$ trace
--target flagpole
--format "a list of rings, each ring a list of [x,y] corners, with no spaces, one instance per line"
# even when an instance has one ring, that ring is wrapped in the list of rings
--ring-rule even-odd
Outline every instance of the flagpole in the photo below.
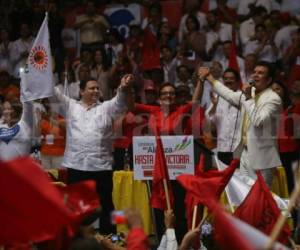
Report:
[[[284,213],[285,214],[281,213],[274,226],[270,235],[270,239],[266,247],[266,250],[268,250],[272,249],[272,248],[282,229],[287,219],[286,213],[287,214],[291,213],[291,212],[295,205],[300,193],[300,184],[299,186],[300,180],[300,175],[297,179],[297,184],[293,191],[291,195],[287,209]]]
[[[198,226],[196,226],[200,229],[203,224],[207,218],[208,217],[208,213],[206,212],[203,217]],[[205,207],[204,208],[205,210]]]
[[[192,226],[192,230],[195,229],[196,223],[197,213],[198,207],[199,206],[195,205],[193,211]]]
[[[168,188],[167,181],[166,179],[163,179],[163,184],[166,197],[167,206],[167,210],[171,210],[170,200]]]

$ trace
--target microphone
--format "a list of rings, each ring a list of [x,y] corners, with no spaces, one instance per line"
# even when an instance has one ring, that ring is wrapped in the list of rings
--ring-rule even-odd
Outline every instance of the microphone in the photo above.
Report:
[[[253,79],[249,79],[248,83],[251,87],[255,85],[255,80]]]

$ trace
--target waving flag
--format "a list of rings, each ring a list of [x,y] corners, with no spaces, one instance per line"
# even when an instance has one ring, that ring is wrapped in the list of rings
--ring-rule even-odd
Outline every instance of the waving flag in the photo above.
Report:
[[[179,183],[187,190],[187,192],[192,194],[198,202],[208,207],[210,203],[214,201],[214,199],[218,199],[235,171],[239,164],[239,160],[233,160],[230,165],[226,169],[221,171],[215,170],[211,170],[203,173],[196,176],[185,174],[180,175],[176,178]]]
[[[168,171],[165,157],[164,150],[160,135],[157,128],[156,136],[155,134],[156,140],[156,146],[155,163],[153,173],[152,193],[151,200],[151,207],[163,210],[167,210],[167,199],[165,191],[163,182],[166,181],[167,183],[168,192],[169,194],[171,207],[173,207],[174,199],[172,189],[170,184]]]
[[[224,209],[215,201],[214,205],[210,209],[214,217],[214,224],[215,238],[220,248],[225,250],[229,249],[234,250],[246,249],[248,250],[261,249],[265,249],[270,239],[269,237],[261,232],[250,225],[236,218],[224,211]],[[274,250],[286,250],[290,249],[279,243],[277,241],[272,248]]]
[[[234,214],[236,217],[246,222],[261,231],[268,235],[271,233],[274,226],[281,212],[277,205],[272,195],[261,174],[258,171],[257,175],[258,177],[252,188],[243,202],[236,210]],[[290,227],[286,224],[281,233],[279,239],[280,242],[284,243],[288,243],[288,238],[291,234]]]
[[[251,178],[247,176],[243,175],[237,170],[233,175],[225,189],[227,197],[229,202],[232,207],[236,207],[240,205],[248,194],[255,181]],[[281,198],[275,194],[272,194],[280,210],[287,210],[287,202],[286,202]],[[218,160],[219,159],[215,156],[214,155],[214,159],[219,170],[223,170],[227,167],[225,164]]]
[[[36,242],[53,239],[61,229],[63,227],[73,222],[75,218],[69,209],[65,205],[62,196],[57,189],[51,182],[45,173],[35,161],[30,158],[20,158],[7,162],[0,162],[0,201],[1,199],[0,214],[1,227],[0,234],[0,245],[19,243],[26,243],[30,241]]]
[[[53,96],[54,92],[54,85],[52,69],[52,63],[50,45],[49,41],[48,18],[47,13],[40,29],[32,47],[29,54],[25,68],[20,72],[21,80],[21,101],[24,102],[48,97]]]

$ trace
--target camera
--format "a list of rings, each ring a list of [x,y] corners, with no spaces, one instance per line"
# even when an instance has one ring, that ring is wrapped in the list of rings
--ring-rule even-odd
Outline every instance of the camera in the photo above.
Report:
[[[111,238],[110,238],[113,243],[120,241],[120,236],[118,235],[111,235]]]
[[[114,224],[125,224],[127,223],[127,219],[125,215],[124,211],[120,210],[116,210],[111,213],[111,223]]]

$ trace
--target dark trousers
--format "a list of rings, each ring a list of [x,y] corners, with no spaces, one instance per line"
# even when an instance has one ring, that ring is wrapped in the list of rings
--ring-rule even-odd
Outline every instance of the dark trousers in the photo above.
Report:
[[[299,160],[299,152],[288,152],[284,153],[280,153],[280,157],[281,161],[286,173],[287,178],[287,182],[289,194],[291,194],[293,190],[295,185],[294,180],[294,175],[292,167],[292,162],[298,160]],[[294,209],[292,212],[292,216],[294,220],[294,224],[295,228],[298,224],[299,226],[299,215],[297,215],[298,211]]]
[[[68,179],[70,184],[79,182],[85,180],[93,180],[96,182],[97,192],[99,196],[101,205],[101,209],[99,229],[100,233],[106,235],[104,234],[116,233],[116,228],[111,223],[111,212],[115,209],[112,201],[113,175],[113,171],[84,171],[72,169],[68,168]]]
[[[288,152],[284,153],[280,153],[280,157],[281,161],[286,173],[287,179],[288,189],[290,195],[294,188],[294,174],[292,168],[292,162],[298,160],[299,158],[299,152]]]
[[[217,155],[219,160],[228,165],[230,164],[233,158],[233,153],[231,152],[218,152]]]

